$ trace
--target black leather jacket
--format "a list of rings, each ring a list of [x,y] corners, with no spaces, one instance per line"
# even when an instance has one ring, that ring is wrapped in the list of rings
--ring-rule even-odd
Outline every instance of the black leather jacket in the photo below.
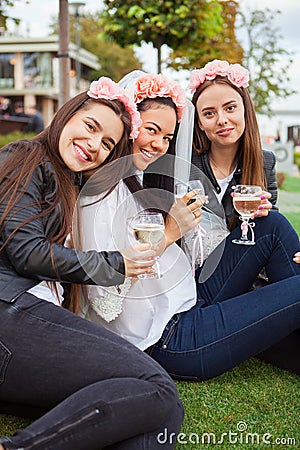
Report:
[[[57,244],[52,243],[52,252],[56,269],[54,269],[51,259],[49,238],[55,234],[59,226],[61,213],[60,204],[51,215],[35,219],[26,224],[10,239],[8,243],[0,253],[0,299],[9,302],[14,301],[18,296],[42,281],[58,281],[57,272],[61,282],[81,284],[100,284],[106,286],[120,284],[124,282],[125,265],[122,255],[118,251],[106,252],[100,252],[94,251],[82,252],[67,248]],[[0,238],[0,248],[18,225],[28,218],[40,213],[43,202],[50,203],[56,190],[56,176],[51,162],[46,162],[35,169],[29,185],[16,206],[14,213],[1,229]],[[2,214],[7,203],[0,201],[0,214]],[[0,155],[0,164],[6,152],[2,151]]]
[[[264,169],[266,178],[266,189],[272,196],[269,201],[271,202],[274,209],[278,209],[276,205],[278,193],[275,168],[276,160],[273,151],[263,150]],[[225,213],[227,223],[229,223],[232,217],[238,215],[234,209],[231,195],[232,187],[240,183],[243,169],[241,165],[238,165],[232,179],[227,188],[222,200],[223,214]],[[204,152],[200,156],[193,152],[192,159],[192,164],[202,171],[206,176],[210,183],[210,190],[212,185],[217,195],[221,190],[221,189],[216,179],[209,163],[208,152]],[[209,200],[209,205],[217,214],[222,215],[218,209],[215,197],[209,190],[206,190]],[[191,178],[196,177],[197,170],[192,170]]]

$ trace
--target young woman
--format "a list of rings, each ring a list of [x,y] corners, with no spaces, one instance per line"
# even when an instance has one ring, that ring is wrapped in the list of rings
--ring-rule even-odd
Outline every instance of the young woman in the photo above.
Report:
[[[232,221],[236,227],[238,214],[234,211],[231,194],[233,185],[241,184],[249,184],[263,186],[271,195],[270,201],[275,207],[277,199],[277,187],[275,171],[275,157],[273,152],[262,150],[259,130],[254,107],[247,88],[249,80],[249,71],[238,64],[230,64],[226,61],[215,60],[210,62],[203,68],[192,71],[190,79],[190,87],[193,93],[192,102],[195,106],[195,110],[192,163],[197,167],[209,178],[218,197],[224,208],[227,222],[232,229]],[[271,205],[266,202],[259,215],[266,215]]]
[[[226,241],[223,256],[218,255],[219,264],[215,264],[216,252],[212,253],[207,260],[217,267],[208,280],[200,282],[197,296],[190,266],[183,252],[174,242],[188,230],[198,225],[201,219],[200,199],[187,205],[196,192],[190,192],[171,206],[167,188],[174,158],[166,152],[172,153],[174,141],[169,139],[176,133],[176,119],[180,120],[182,113],[182,104],[173,83],[160,75],[133,75],[126,80],[128,92],[132,92],[141,115],[142,123],[138,137],[134,141],[133,151],[138,180],[126,179],[109,196],[90,198],[86,195],[81,201],[82,223],[85,249],[100,249],[103,236],[108,241],[110,250],[124,246],[123,237],[129,235],[128,224],[137,211],[146,208],[161,209],[166,218],[165,244],[167,248],[158,258],[163,278],[147,280],[128,280],[114,291],[109,288],[89,287],[82,314],[116,332],[148,353],[168,370],[175,378],[203,380],[216,376],[265,349],[299,327],[300,321],[300,267],[292,261],[294,251],[299,249],[298,237],[286,219],[275,211],[258,221],[256,232],[257,245],[246,248],[232,244],[231,239],[237,236],[241,230],[235,229]],[[264,265],[273,284],[257,292],[250,292],[253,281]],[[162,180],[166,184],[162,190]],[[146,173],[145,168],[153,174]]]
[[[140,118],[135,106],[120,87],[110,79],[103,77],[91,84],[90,89],[68,101],[57,113],[48,128],[32,139],[11,143],[1,151],[0,262],[0,396],[1,412],[32,414],[40,417],[24,430],[19,430],[10,438],[0,438],[0,449],[97,449],[101,448],[136,449],[152,449],[161,447],[157,441],[157,434],[165,428],[176,435],[182,422],[182,408],[172,380],[153,360],[113,333],[81,318],[61,307],[62,287],[58,282],[67,283],[112,285],[122,283],[127,276],[135,276],[145,271],[152,271],[154,252],[149,245],[138,246],[121,252],[84,252],[63,246],[70,229],[81,175],[90,174],[102,164],[106,165],[130,152],[127,139],[135,137]],[[165,448],[174,448],[169,442]],[[119,165],[119,176],[123,168]]]
[[[265,189],[263,202],[260,210],[255,213],[255,218],[266,216],[271,208],[277,210],[277,186],[275,168],[275,157],[273,153],[262,149],[260,134],[253,103],[247,89],[249,82],[249,71],[238,64],[230,64],[226,61],[215,60],[206,64],[203,68],[192,71],[190,78],[190,87],[193,93],[192,102],[195,107],[194,129],[191,160],[193,169],[191,177],[195,176],[196,168],[203,172],[209,180],[212,188],[208,192],[211,207],[219,214],[224,214],[229,230],[240,225],[238,214],[234,208],[231,193],[234,186],[240,184],[252,184],[261,186]],[[300,334],[296,333],[279,344],[278,348],[270,349],[260,357],[290,370],[293,366],[300,373],[300,367],[296,357],[300,343]],[[263,272],[255,282],[256,286],[264,285],[267,281]],[[293,257],[294,262],[300,263],[300,254],[298,251]],[[218,202],[213,201],[217,196]]]

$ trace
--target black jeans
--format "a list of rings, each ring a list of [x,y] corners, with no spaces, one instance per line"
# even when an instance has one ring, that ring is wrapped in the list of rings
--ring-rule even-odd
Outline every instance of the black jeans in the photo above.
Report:
[[[1,441],[7,449],[58,450],[94,450],[106,447],[113,449],[157,449],[162,447],[157,441],[156,436],[166,428],[171,433],[178,433],[183,419],[183,409],[173,382],[163,369],[151,358],[115,334],[64,309],[25,293],[14,303],[0,302],[0,403],[5,404],[18,405],[22,408],[34,408],[48,411],[25,429],[16,431],[10,439]],[[164,447],[173,449],[172,438]]]

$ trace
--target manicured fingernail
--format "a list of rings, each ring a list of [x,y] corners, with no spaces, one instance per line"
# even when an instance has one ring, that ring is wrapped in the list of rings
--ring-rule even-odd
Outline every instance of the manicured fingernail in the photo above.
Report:
[[[266,198],[263,194],[261,197],[262,200]]]
[[[258,209],[261,210],[263,209],[263,206],[261,204]]]

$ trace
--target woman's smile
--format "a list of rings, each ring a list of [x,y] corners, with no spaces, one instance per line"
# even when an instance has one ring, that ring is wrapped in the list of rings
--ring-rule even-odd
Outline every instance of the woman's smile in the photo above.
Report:
[[[79,159],[84,162],[88,161],[92,161],[92,158],[90,154],[81,146],[79,144],[73,143],[73,145],[74,149],[77,154]]]
[[[216,131],[216,134],[223,137],[228,137],[234,129],[235,128],[231,127],[229,128],[224,128],[220,130]]]

